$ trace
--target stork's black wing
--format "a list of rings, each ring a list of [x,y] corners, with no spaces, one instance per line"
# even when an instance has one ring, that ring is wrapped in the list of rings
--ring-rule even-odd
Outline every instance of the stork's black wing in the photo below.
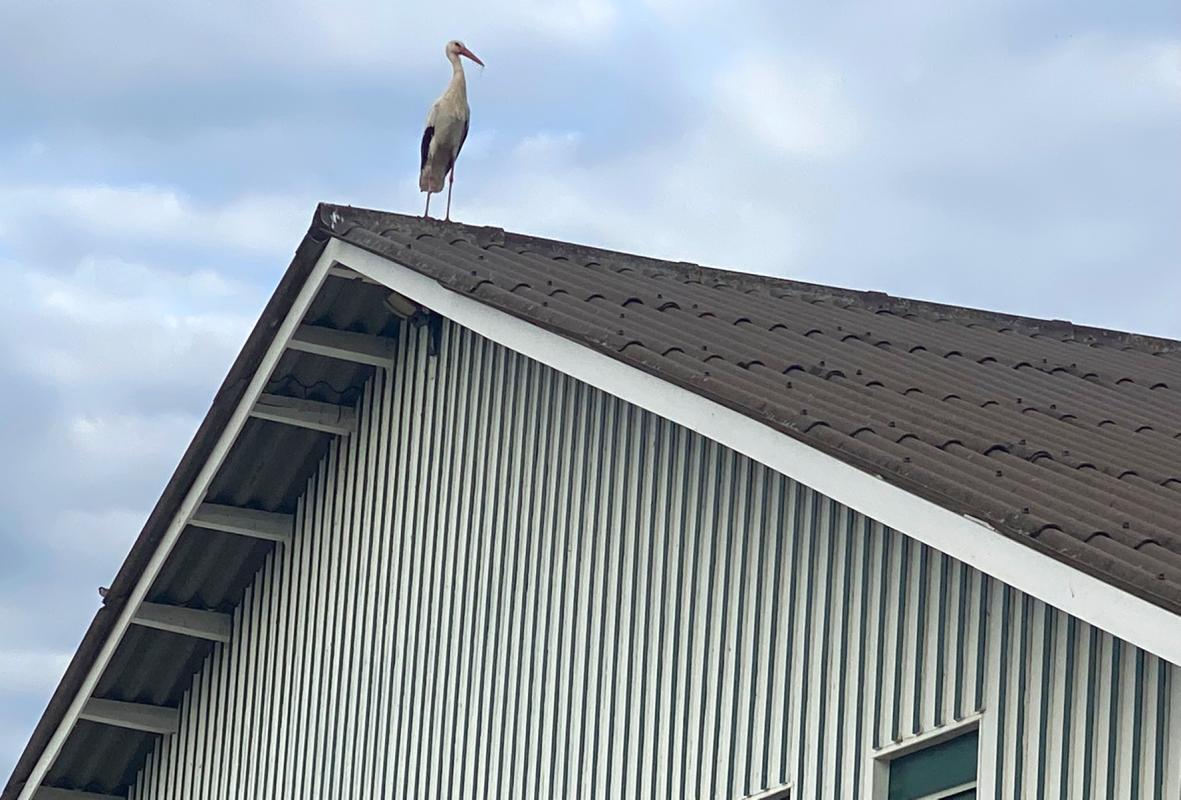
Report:
[[[456,150],[456,159],[460,152],[468,134],[470,122],[470,119],[464,121],[463,129],[459,144]]]
[[[421,150],[420,171],[424,168],[428,157],[430,144],[434,133],[434,126],[427,126],[424,131],[421,143]],[[466,135],[466,127],[465,132]]]

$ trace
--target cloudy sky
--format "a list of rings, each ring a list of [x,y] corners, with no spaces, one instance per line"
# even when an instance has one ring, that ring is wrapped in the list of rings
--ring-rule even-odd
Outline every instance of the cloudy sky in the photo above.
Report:
[[[1138,3],[1005,1],[829,3],[581,0],[433,3],[285,0],[52,0],[0,5],[0,384],[0,778],[7,775],[108,584],[321,199],[416,213],[417,148],[423,115],[450,75],[441,50],[448,37],[462,38],[489,66],[468,74],[473,128],[459,167],[454,211],[460,220],[707,264],[1181,338],[1181,7],[1173,0]]]

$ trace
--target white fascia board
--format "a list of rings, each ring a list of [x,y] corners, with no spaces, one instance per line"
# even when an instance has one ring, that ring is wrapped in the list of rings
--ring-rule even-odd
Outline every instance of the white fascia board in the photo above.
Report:
[[[1176,664],[1181,666],[1181,617],[1012,539],[979,520],[953,512],[861,470],[732,409],[585,346],[442,286],[435,280],[398,263],[345,242],[338,242],[337,259],[341,264],[506,347],[619,398],[679,424],[767,466],[864,515],[955,558],[1007,584]]]
[[[17,799],[31,800],[82,712],[118,645],[187,522],[203,499],[213,479],[245,423],[288,342],[319,290],[343,243],[333,238],[327,244],[296,297],[237,406],[146,566],[114,625],[106,641],[100,649],[79,689],[54,733],[40,755]]]

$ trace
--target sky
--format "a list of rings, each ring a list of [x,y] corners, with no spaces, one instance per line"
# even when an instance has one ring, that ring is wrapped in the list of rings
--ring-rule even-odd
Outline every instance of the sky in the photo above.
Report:
[[[716,266],[1181,339],[1181,4],[1162,2],[865,2],[538,0],[433,3],[285,0],[50,0],[0,4],[0,439],[0,779],[6,778],[109,584],[321,201],[419,213],[418,146],[425,112],[450,77],[442,46],[459,37],[488,64],[468,71],[472,131],[458,165],[453,216],[461,221]]]

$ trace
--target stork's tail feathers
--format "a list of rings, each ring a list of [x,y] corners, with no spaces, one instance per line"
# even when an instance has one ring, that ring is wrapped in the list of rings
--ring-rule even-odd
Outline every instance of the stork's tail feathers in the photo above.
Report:
[[[420,172],[419,187],[422,192],[440,193],[444,187],[444,177],[435,175],[429,163]]]

